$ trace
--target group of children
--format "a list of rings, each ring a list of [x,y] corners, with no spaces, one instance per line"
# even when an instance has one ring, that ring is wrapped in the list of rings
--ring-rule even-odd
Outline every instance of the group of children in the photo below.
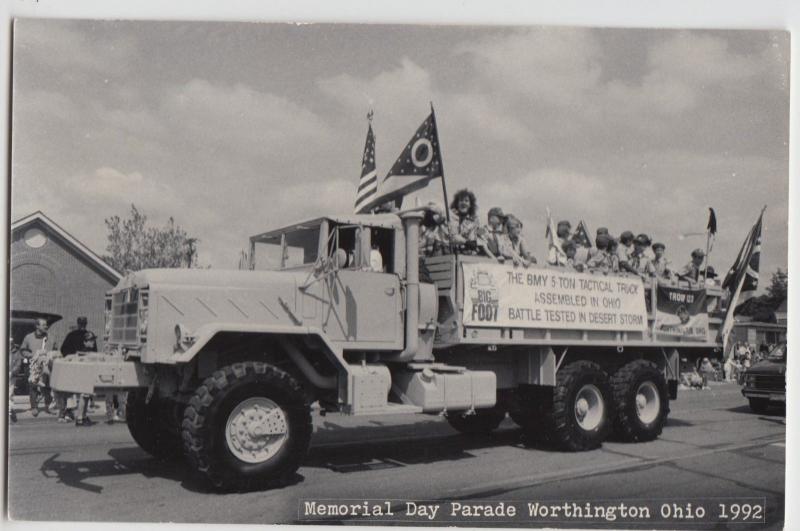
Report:
[[[690,262],[680,270],[674,271],[665,255],[666,247],[663,243],[655,242],[646,234],[635,235],[630,231],[624,231],[618,239],[610,235],[608,229],[604,227],[597,229],[595,245],[582,252],[589,243],[582,234],[571,232],[571,224],[567,221],[560,221],[552,238],[547,261],[548,265],[568,268],[579,272],[626,273],[638,275],[644,278],[651,277],[697,281],[715,276],[711,267],[701,269],[706,254],[700,249],[694,249]],[[521,234],[523,223],[513,214],[505,214],[499,206],[489,209],[486,225],[481,225],[477,217],[477,204],[475,194],[465,188],[456,193],[450,206],[452,214],[450,222],[446,222],[445,212],[438,204],[431,203],[427,206],[420,236],[420,253],[425,256],[435,256],[455,252],[486,255],[502,262],[508,260],[518,267],[538,263]],[[652,256],[647,250],[652,248]]]

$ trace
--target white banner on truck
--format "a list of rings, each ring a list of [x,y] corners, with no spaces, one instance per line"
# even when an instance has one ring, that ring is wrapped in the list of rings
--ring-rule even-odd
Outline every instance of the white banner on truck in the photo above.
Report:
[[[464,292],[464,307],[463,322],[464,326],[527,328],[572,329],[625,331],[646,331],[647,317],[643,282],[640,278],[591,275],[556,269],[514,267],[510,265],[483,263],[463,263]]]

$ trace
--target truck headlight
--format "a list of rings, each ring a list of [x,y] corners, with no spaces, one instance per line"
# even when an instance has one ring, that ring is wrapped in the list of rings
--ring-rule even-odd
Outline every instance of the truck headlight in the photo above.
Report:
[[[179,323],[178,325],[177,323],[174,330],[176,339],[176,349],[181,352],[187,349],[192,346],[195,341],[195,338],[189,330],[183,325]]]

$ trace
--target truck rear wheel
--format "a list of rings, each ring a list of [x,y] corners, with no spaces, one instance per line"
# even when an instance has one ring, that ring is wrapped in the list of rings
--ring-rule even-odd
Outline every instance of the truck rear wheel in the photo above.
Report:
[[[487,434],[495,430],[505,418],[505,410],[498,405],[494,407],[476,410],[471,414],[462,411],[456,412],[449,412],[446,416],[448,422],[453,428],[461,433],[473,435],[480,434]]]
[[[283,485],[291,479],[307,452],[312,430],[310,406],[299,383],[286,372],[262,362],[246,362],[230,365],[216,371],[198,387],[185,411],[182,425],[184,451],[191,465],[215,487],[224,490],[245,490]]]
[[[171,405],[163,403],[155,394],[149,402],[145,401],[149,390],[145,388],[138,388],[128,392],[126,403],[126,422],[130,433],[136,443],[149,454],[159,459],[171,459],[180,455],[182,448],[180,438],[165,426],[167,412],[164,410]]]
[[[609,398],[611,394],[607,376],[596,363],[582,360],[571,363],[557,372],[556,385],[553,391],[552,408],[546,413],[547,438],[560,448],[569,451],[585,451],[599,447],[606,437],[610,428],[610,415]]]
[[[666,380],[656,364],[646,360],[635,360],[625,365],[614,374],[611,380],[617,412],[614,424],[615,433],[625,441],[648,441],[656,439],[661,433],[669,411],[669,395]]]

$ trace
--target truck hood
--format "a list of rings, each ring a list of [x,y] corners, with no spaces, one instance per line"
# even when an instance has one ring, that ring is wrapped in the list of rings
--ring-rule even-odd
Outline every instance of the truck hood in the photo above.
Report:
[[[204,288],[215,287],[233,289],[258,289],[270,284],[301,285],[308,275],[308,271],[260,271],[238,270],[192,269],[168,269],[147,269],[131,273],[122,278],[112,292],[132,287],[156,289],[161,288],[178,287],[189,288],[193,287]]]

